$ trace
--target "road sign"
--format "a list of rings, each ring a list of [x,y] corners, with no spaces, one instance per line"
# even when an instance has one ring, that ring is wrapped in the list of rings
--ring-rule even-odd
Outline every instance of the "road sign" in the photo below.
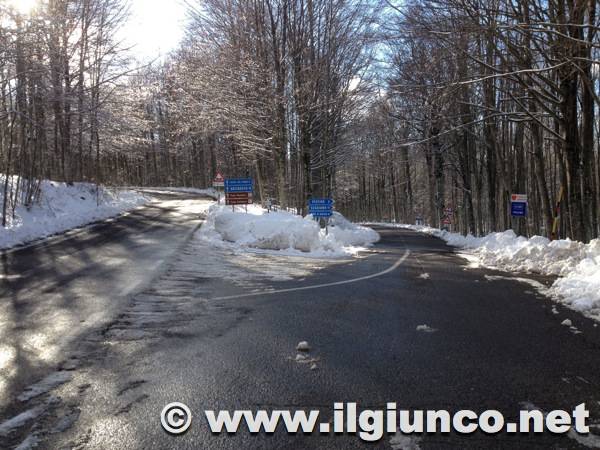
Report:
[[[314,217],[331,217],[333,214],[333,200],[328,198],[324,198],[320,199],[309,199],[309,213]]]
[[[253,203],[253,182],[252,178],[241,178],[237,179],[225,179],[224,182],[226,197],[226,205],[245,205]]]
[[[525,202],[511,202],[511,215],[514,217],[526,217],[527,215],[527,203]]]
[[[333,203],[333,199],[326,198],[322,198],[320,199],[309,199],[309,206],[314,205],[326,205],[330,207],[332,207],[334,202]]]
[[[223,187],[225,183],[225,180],[223,176],[220,172],[217,172],[217,173],[213,181],[213,187],[217,188],[219,187]]]
[[[511,194],[511,215],[514,217],[527,217],[528,201],[527,195],[523,194]]]
[[[453,208],[452,207],[449,207],[445,208],[444,212],[448,215],[452,215],[454,212]]]
[[[451,225],[451,223],[452,223],[450,218],[446,217],[445,217],[442,222],[445,225]]]
[[[252,193],[244,192],[235,192],[231,193],[226,193],[226,205],[245,205],[253,203],[253,197]]]
[[[242,192],[251,193],[253,192],[253,182],[252,178],[240,178],[238,179],[225,179],[224,183],[225,187],[225,192],[228,193]]]

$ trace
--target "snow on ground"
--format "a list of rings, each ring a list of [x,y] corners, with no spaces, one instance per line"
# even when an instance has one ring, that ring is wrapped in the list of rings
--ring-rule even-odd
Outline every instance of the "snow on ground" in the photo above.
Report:
[[[274,252],[279,255],[316,257],[316,258],[339,257],[354,255],[379,240],[379,235],[372,229],[351,223],[338,213],[334,213],[327,233],[310,215],[304,218],[289,212],[283,211],[269,213],[258,205],[249,205],[246,213],[245,207],[237,207],[234,212],[229,206],[215,205],[209,209],[207,219],[200,231],[200,237],[216,246],[224,246],[241,250],[248,249],[256,251]]]
[[[85,183],[76,183],[72,186],[62,183],[45,180],[41,182],[39,201],[29,208],[20,205],[16,207],[14,217],[9,213],[7,228],[0,227],[0,248],[8,248],[40,238],[55,234],[114,216],[145,203],[149,200],[140,193],[130,190],[111,190],[101,187],[97,194],[95,184]],[[0,206],[3,201],[3,190],[0,194]],[[4,184],[4,176],[0,176],[0,183]],[[16,186],[16,178],[10,179]]]
[[[201,189],[197,188],[181,187],[144,187],[140,188],[135,188],[147,193],[162,193],[171,191],[174,192],[190,193],[195,194],[207,196],[212,198],[216,200],[217,198],[225,196],[221,191],[220,195],[219,192],[213,188]]]
[[[0,424],[0,436],[5,437],[28,422],[37,418],[43,411],[42,407],[39,406],[23,412],[1,423]]]
[[[70,373],[66,371],[54,372],[39,382],[26,388],[25,391],[18,396],[18,400],[23,402],[39,396],[48,392],[70,380],[72,377]]]
[[[518,236],[511,230],[489,234],[483,237],[465,236],[425,226],[394,224],[380,224],[410,229],[436,236],[444,240],[450,245],[462,248],[467,251],[463,255],[470,261],[470,267],[481,266],[515,272],[523,272],[540,273],[546,275],[555,275],[560,276],[548,290],[539,289],[568,307],[600,321],[600,239],[596,239],[587,244],[567,239],[551,241],[545,237],[535,236],[528,238]],[[542,288],[536,284],[535,287]]]

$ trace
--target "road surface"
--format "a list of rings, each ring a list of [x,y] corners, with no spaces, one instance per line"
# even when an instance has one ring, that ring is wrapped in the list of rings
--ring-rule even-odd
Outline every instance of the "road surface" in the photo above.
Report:
[[[22,443],[50,449],[349,448],[584,448],[596,442],[595,434],[579,441],[573,436],[535,435],[436,434],[401,441],[390,435],[371,445],[354,435],[288,434],[280,430],[273,434],[210,434],[200,412],[209,409],[318,409],[325,421],[332,416],[333,402],[356,402],[363,408],[385,409],[387,402],[397,402],[399,409],[497,409],[513,420],[520,409],[534,406],[546,411],[560,408],[568,410],[585,401],[596,423],[600,417],[600,333],[592,321],[555,306],[522,277],[547,285],[551,279],[473,268],[441,240],[411,231],[378,227],[382,241],[356,259],[332,261],[293,259],[261,255],[236,255],[189,237],[199,218],[182,215],[172,220],[163,220],[145,210],[142,217],[132,216],[78,235],[8,256],[5,300],[10,306],[12,326],[3,331],[15,347],[42,324],[47,309],[58,308],[72,327],[80,320],[95,322],[72,333],[69,345],[57,344],[62,351],[35,358],[20,350],[14,364],[25,373],[26,381],[13,378],[4,387],[6,402],[0,421],[0,448],[12,448]],[[174,400],[187,404],[195,415],[190,429],[182,436],[170,436],[159,426],[161,408]],[[118,299],[108,292],[119,292],[129,270],[146,274]],[[312,346],[309,355],[316,365],[296,362],[296,344],[305,340]],[[82,300],[73,286],[81,279],[95,295]],[[111,265],[112,251],[120,252],[122,264]],[[567,317],[581,333],[560,324]],[[9,277],[34,270],[26,279]],[[153,260],[165,260],[161,268],[153,267]],[[9,419],[21,426],[6,427]],[[37,305],[49,297],[50,306]],[[22,390],[36,380],[38,385]]]

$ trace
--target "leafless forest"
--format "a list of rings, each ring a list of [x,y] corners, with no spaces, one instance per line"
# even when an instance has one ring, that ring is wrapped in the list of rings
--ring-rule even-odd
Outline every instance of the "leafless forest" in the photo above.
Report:
[[[136,53],[116,38],[129,17],[126,0],[42,0],[26,15],[13,6],[17,0],[0,0],[0,172],[20,176],[21,183],[2,182],[4,218],[18,202],[29,205],[39,200],[38,180],[87,181],[110,186],[209,186],[217,169],[227,176],[253,176],[257,196],[303,212],[310,196],[333,196],[338,209],[355,220],[413,222],[417,216],[437,227],[450,207],[454,230],[479,234],[511,228],[522,234],[550,236],[556,220],[558,236],[587,241],[599,235],[600,152],[598,148],[600,75],[597,0],[189,0],[186,38],[169,57],[143,65],[131,58]],[[528,194],[529,214],[526,220],[510,217],[510,193]]]

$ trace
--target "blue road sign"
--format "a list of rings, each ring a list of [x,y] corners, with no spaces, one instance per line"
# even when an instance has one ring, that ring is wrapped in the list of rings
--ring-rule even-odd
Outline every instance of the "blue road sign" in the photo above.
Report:
[[[253,182],[252,178],[242,178],[238,179],[225,179],[225,192],[228,193],[240,192],[244,192],[253,193]]]
[[[314,217],[320,218],[323,217],[331,217],[333,213],[333,200],[326,198],[324,199],[309,199],[309,213]]]
[[[511,202],[511,215],[514,217],[526,217],[527,215],[527,202]]]
[[[321,199],[309,199],[309,206],[316,205],[328,205],[326,206],[332,207],[333,205],[333,199],[325,198]]]

